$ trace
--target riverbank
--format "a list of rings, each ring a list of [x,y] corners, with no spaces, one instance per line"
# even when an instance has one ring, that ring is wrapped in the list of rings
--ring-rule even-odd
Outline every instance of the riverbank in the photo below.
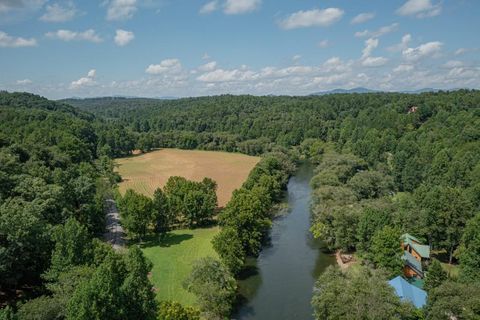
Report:
[[[313,166],[307,163],[300,165],[297,171],[289,180],[284,201],[289,207],[288,213],[275,216],[270,234],[270,244],[264,248],[257,259],[249,260],[248,268],[249,276],[239,281],[239,289],[244,301],[232,318],[239,320],[290,319],[309,320],[313,319],[313,312],[310,303],[315,282],[320,274],[329,266],[335,264],[335,257],[326,252],[323,242],[313,238],[309,230],[310,226],[310,201],[311,195],[310,180],[313,174]]]

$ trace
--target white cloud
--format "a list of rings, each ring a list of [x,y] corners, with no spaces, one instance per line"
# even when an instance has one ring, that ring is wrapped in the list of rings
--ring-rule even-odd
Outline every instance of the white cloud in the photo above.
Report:
[[[396,73],[410,72],[413,71],[414,67],[413,65],[407,64],[400,64],[400,65],[396,67],[396,68],[392,70]]]
[[[309,27],[319,27],[317,26],[325,27],[333,24],[341,19],[344,13],[344,11],[338,8],[328,8],[323,10],[319,9],[315,9],[306,11],[299,11],[292,14],[282,21],[280,22],[280,26],[284,29],[291,29]]]
[[[450,60],[443,65],[444,67],[449,69],[463,67],[464,65],[465,64],[461,61],[455,60]]]
[[[176,74],[180,72],[182,68],[182,66],[180,60],[176,59],[166,59],[162,61],[161,60],[160,64],[153,64],[149,65],[145,71],[146,73],[154,75],[165,74],[167,73],[172,74]]]
[[[351,24],[360,24],[370,20],[374,18],[375,17],[375,13],[369,12],[371,13],[361,13],[356,16],[351,20]]]
[[[99,43],[103,41],[103,40],[92,28],[82,32],[79,32],[68,30],[61,29],[54,32],[49,32],[44,35],[49,38],[54,39],[65,41],[87,41],[95,43]]]
[[[255,10],[260,6],[262,1],[260,0],[226,0],[225,4],[224,5],[224,13],[233,15],[236,14],[242,14],[250,12]]]
[[[243,66],[239,69],[226,70],[222,69],[217,69],[213,71],[205,73],[196,78],[197,80],[203,82],[239,82],[253,80],[259,76],[255,72],[248,70],[247,66]]]
[[[474,48],[460,48],[456,50],[455,50],[454,54],[457,56],[458,56],[471,52],[478,51],[478,49]]]
[[[378,47],[379,41],[378,39],[374,38],[369,38],[369,39],[365,41],[365,46],[362,52],[361,62],[362,66],[369,67],[379,67],[385,65],[388,61],[388,59],[383,57],[372,57],[371,55],[374,49]]]
[[[137,10],[137,0],[111,0],[108,4],[106,20],[110,21],[118,21],[131,19]]]
[[[216,61],[212,61],[202,65],[199,67],[198,68],[199,71],[206,72],[215,70],[217,66],[217,62]]]
[[[374,38],[380,37],[387,34],[395,31],[398,29],[399,25],[398,23],[393,23],[393,24],[386,26],[384,26],[375,31],[363,30],[365,31],[360,32],[356,32],[355,35],[357,37],[376,37]]]
[[[0,47],[8,47],[12,48],[21,47],[29,47],[38,45],[36,39],[32,38],[27,39],[25,38],[19,37],[15,37],[11,36],[4,32],[0,31]]]
[[[412,38],[410,34],[405,34],[402,38],[400,43],[397,44],[387,48],[389,51],[396,52],[404,50],[408,48],[409,43],[410,43]]]
[[[207,14],[213,12],[217,10],[219,6],[218,4],[218,0],[214,0],[214,1],[207,2],[207,3],[203,5],[199,11],[200,14]]]
[[[21,80],[17,80],[16,83],[18,85],[28,85],[32,83],[33,82],[29,79],[25,79]]]
[[[134,33],[133,32],[120,29],[118,29],[117,28],[115,37],[114,39],[115,43],[119,46],[124,46],[131,42],[135,37]]]
[[[298,63],[299,61],[302,57],[300,54],[297,54],[292,57],[292,61],[295,63]]]
[[[362,60],[362,65],[366,67],[379,67],[385,65],[388,61],[388,59],[383,57],[367,57]]]
[[[207,60],[211,58],[208,53],[204,53],[203,57],[202,55],[202,60]]]
[[[436,57],[440,53],[443,43],[437,41],[433,42],[429,42],[421,45],[415,48],[408,48],[402,51],[402,54],[405,60],[414,62],[422,59],[426,57]]]
[[[71,1],[67,1],[64,6],[58,3],[51,4],[46,6],[46,11],[40,18],[41,21],[48,22],[65,22],[73,19],[76,15],[77,11],[73,2]]]
[[[396,13],[403,16],[414,16],[418,18],[423,18],[436,16],[441,13],[442,7],[440,2],[435,4],[432,3],[432,0],[407,0],[401,7],[397,9]]]
[[[70,87],[70,89],[74,90],[79,89],[83,87],[92,86],[96,84],[95,78],[96,74],[96,70],[95,69],[91,69],[87,74],[87,76],[71,82]]]
[[[364,58],[369,57],[374,49],[378,47],[379,41],[378,39],[370,38],[365,41],[365,47],[362,51],[362,58]]]
[[[329,47],[330,44],[328,40],[323,40],[319,42],[317,46],[320,48],[325,48]]]

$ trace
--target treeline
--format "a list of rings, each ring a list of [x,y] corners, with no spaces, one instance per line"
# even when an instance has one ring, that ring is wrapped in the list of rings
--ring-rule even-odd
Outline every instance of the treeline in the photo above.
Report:
[[[248,178],[240,189],[235,190],[230,201],[217,217],[221,228],[220,233],[216,235],[212,241],[213,246],[221,261],[210,258],[200,260],[193,268],[192,273],[185,283],[185,288],[196,295],[202,314],[209,319],[224,319],[230,315],[233,307],[237,300],[237,284],[235,278],[244,267],[246,256],[258,256],[265,241],[272,222],[272,206],[279,201],[283,191],[286,187],[289,177],[295,169],[295,165],[291,160],[290,155],[277,151],[264,156],[251,172]]]
[[[95,129],[95,116],[64,104],[55,102],[31,94],[11,94],[0,91],[0,307],[0,319],[156,319],[157,306],[147,274],[151,267],[138,248],[134,247],[122,254],[114,253],[110,246],[96,238],[102,235],[105,227],[104,202],[111,194],[111,187],[119,177],[114,173],[112,160],[97,153],[99,139]]]
[[[469,295],[478,295],[480,278],[479,242],[480,228],[473,232],[473,225],[478,226],[480,211],[478,172],[480,168],[480,106],[477,92],[459,92],[450,94],[429,96],[424,102],[398,108],[392,103],[379,108],[362,110],[356,115],[345,118],[338,128],[333,146],[326,144],[332,152],[327,152],[322,158],[311,183],[314,189],[312,209],[313,233],[324,240],[332,250],[356,251],[366,264],[383,272],[385,279],[401,274],[403,264],[399,245],[401,233],[411,233],[431,247],[435,253],[426,275],[425,286],[429,293],[428,303],[424,310],[418,311],[414,318],[443,319],[447,316],[458,318],[473,318],[479,315],[478,300]],[[336,277],[334,273],[328,276],[336,279],[332,286],[355,287],[361,286],[359,280],[352,276]],[[450,263],[459,262],[459,276],[446,275],[437,259]],[[330,291],[326,290],[324,294],[317,294],[313,302],[314,306],[323,305]],[[318,319],[326,318],[324,311],[333,312],[330,308],[316,311]],[[360,317],[375,317],[366,308]],[[383,303],[374,307],[387,308],[390,302],[378,299]],[[344,303],[353,297],[346,295],[339,295]],[[332,308],[345,311],[337,304],[331,304]],[[396,306],[391,312],[401,312]],[[335,320],[341,317],[330,316]]]
[[[175,227],[185,226],[190,228],[204,225],[211,222],[217,206],[217,197],[216,192],[217,186],[216,182],[209,178],[205,178],[200,182],[190,181],[182,177],[172,176],[168,180],[164,188],[157,188],[153,195],[153,199],[144,195],[138,193],[131,189],[128,189],[123,196],[117,194],[117,202],[119,206],[122,226],[126,228],[128,234],[131,239],[142,239],[149,233],[164,234]]]
[[[234,191],[231,199],[219,216],[219,223],[222,228],[221,232],[213,239],[213,246],[225,264],[233,274],[237,274],[242,270],[247,256],[257,256],[261,249],[263,242],[271,226],[272,215],[271,208],[280,198],[287,185],[288,179],[295,169],[295,165],[286,153],[276,152],[264,156],[251,172],[248,178],[241,188]]]

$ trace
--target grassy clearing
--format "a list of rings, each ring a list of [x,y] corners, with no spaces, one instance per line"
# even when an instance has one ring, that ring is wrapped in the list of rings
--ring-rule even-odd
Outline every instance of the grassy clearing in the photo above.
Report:
[[[173,231],[162,241],[155,240],[146,243],[142,249],[145,255],[154,265],[152,271],[151,280],[156,289],[157,297],[158,301],[165,300],[174,300],[186,305],[194,305],[196,300],[195,296],[184,290],[182,284],[185,278],[190,274],[193,262],[200,258],[209,256],[218,257],[211,245],[211,241],[214,236],[219,230],[218,226],[212,228],[189,230],[177,230]]]
[[[442,263],[441,263],[443,270],[446,271],[448,275],[452,278],[457,279],[459,275],[459,266],[454,264]]]
[[[232,192],[236,189],[240,188],[250,172],[260,159],[259,157],[254,157],[236,153],[217,152],[193,150],[163,149],[148,153],[129,157],[117,160],[118,171],[124,180],[119,186],[122,195],[129,187],[148,196],[152,196],[155,189],[159,187],[163,187],[170,176],[181,176],[193,181],[200,181],[205,177],[211,178],[217,182],[218,186],[217,194],[220,207],[224,206],[230,199]]]

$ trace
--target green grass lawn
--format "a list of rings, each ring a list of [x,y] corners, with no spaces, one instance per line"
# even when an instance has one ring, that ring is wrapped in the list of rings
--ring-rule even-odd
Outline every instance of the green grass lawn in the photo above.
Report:
[[[206,256],[218,257],[211,244],[212,237],[220,231],[218,227],[190,230],[175,230],[168,234],[165,239],[161,241],[155,240],[145,243],[142,249],[145,255],[153,264],[151,280],[156,290],[158,300],[174,300],[186,305],[194,305],[196,300],[195,296],[184,290],[182,286],[183,281],[190,274],[193,261]]]

